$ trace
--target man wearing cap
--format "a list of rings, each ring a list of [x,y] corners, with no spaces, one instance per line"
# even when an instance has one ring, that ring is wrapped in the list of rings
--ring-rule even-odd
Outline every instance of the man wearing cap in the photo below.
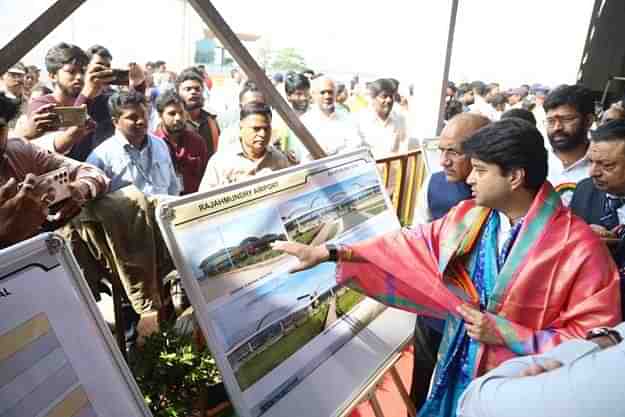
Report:
[[[507,91],[507,96],[508,104],[507,109],[516,108],[522,108],[522,99],[528,93],[522,88],[514,88]]]
[[[21,114],[25,113],[27,102],[24,96],[24,78],[27,72],[26,68],[20,61],[11,67],[7,72],[2,75],[2,84],[0,87],[0,91],[3,91],[7,97],[16,101],[19,107],[18,115],[9,123],[9,128],[13,128],[17,120]]]

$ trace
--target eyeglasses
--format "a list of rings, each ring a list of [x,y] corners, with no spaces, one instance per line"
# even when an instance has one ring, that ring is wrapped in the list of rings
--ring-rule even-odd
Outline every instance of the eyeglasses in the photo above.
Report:
[[[439,148],[439,152],[441,153],[441,157],[448,158],[454,160],[464,157],[464,154],[456,150],[448,148],[442,149],[444,148]]]
[[[557,122],[562,125],[570,125],[580,117],[577,115],[566,115],[564,116],[555,116],[547,117],[545,120],[545,126],[549,127],[553,127],[557,124],[555,123]]]

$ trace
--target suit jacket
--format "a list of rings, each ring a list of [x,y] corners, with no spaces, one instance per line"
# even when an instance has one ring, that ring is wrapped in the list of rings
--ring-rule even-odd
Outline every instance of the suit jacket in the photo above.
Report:
[[[604,210],[606,198],[606,193],[596,188],[590,177],[582,181],[578,184],[571,201],[570,207],[574,214],[580,217],[589,224],[595,224],[599,225],[601,218],[604,214]],[[617,265],[621,279],[620,284],[621,296],[621,308],[625,313],[625,299],[622,297],[625,296],[625,239],[621,238],[620,242],[616,245],[610,248],[610,252]]]
[[[600,220],[604,213],[604,208],[606,197],[606,193],[596,188],[591,178],[587,178],[578,183],[570,204],[570,209],[578,216],[585,220],[589,224],[600,224]]]

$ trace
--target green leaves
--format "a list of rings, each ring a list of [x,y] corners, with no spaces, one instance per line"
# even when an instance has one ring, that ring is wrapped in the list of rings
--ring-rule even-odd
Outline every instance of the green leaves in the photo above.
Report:
[[[128,361],[140,388],[144,395],[145,401],[155,417],[188,417],[198,411],[198,405],[204,402],[209,387],[222,381],[214,360],[207,348],[201,351],[196,348],[190,335],[179,335],[171,325],[163,327],[162,331],[149,335]]]

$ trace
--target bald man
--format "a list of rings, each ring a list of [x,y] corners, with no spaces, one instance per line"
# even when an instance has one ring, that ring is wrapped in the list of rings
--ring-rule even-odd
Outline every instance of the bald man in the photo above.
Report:
[[[482,115],[474,113],[461,113],[452,118],[444,128],[439,139],[440,163],[443,170],[432,174],[422,185],[418,205],[415,211],[415,224],[427,223],[442,217],[454,206],[463,200],[471,198],[472,194],[469,186],[465,182],[472,169],[471,160],[462,153],[462,143],[475,132],[490,123],[489,119]],[[411,396],[418,410],[426,400],[433,371],[436,364],[436,356],[440,343],[443,322],[423,318],[418,315],[415,330],[415,343],[414,366],[412,383]]]
[[[491,122],[487,117],[473,113],[461,113],[452,118],[443,129],[439,139],[440,163],[443,170],[432,174],[422,185],[417,207],[415,211],[414,224],[420,224],[427,223],[442,217],[454,206],[461,201],[471,197],[471,190],[465,182],[472,169],[470,160],[462,152],[462,142],[479,129]]]
[[[355,121],[349,113],[337,108],[336,103],[336,85],[334,81],[327,77],[321,77],[313,80],[311,88],[313,103],[309,111],[302,116],[301,120],[310,131],[320,145],[328,155],[333,155],[362,146],[363,142],[358,133]],[[311,159],[310,155],[304,155],[302,159],[307,160]]]

